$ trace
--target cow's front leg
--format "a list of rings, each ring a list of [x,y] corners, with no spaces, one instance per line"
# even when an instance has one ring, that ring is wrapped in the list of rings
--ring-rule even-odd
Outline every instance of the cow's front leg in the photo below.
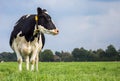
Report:
[[[30,58],[31,66],[31,71],[34,71],[34,67],[35,61],[37,54],[36,50],[32,55],[31,60]]]
[[[39,54],[37,54],[35,59],[36,67],[36,71],[38,71],[38,66],[39,58]]]
[[[35,71],[34,70],[35,59],[32,59],[31,62],[31,71]]]

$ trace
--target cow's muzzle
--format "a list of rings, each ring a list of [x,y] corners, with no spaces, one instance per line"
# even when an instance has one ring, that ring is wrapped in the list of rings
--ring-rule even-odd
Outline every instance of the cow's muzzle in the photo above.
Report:
[[[53,35],[57,35],[59,32],[59,30],[58,29],[54,29],[53,31]]]

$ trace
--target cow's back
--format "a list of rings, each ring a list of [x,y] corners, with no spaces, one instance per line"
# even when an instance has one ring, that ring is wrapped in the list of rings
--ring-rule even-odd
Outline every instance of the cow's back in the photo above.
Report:
[[[17,35],[21,30],[22,34],[21,36],[23,36],[27,35],[27,34],[31,29],[31,31],[34,30],[35,22],[33,19],[34,17],[34,15],[32,15],[28,17],[26,16],[28,15],[25,15],[23,16],[17,21],[11,34],[10,41],[10,46],[11,46],[14,39],[14,37],[15,39]],[[30,33],[30,35],[31,35],[31,34]]]

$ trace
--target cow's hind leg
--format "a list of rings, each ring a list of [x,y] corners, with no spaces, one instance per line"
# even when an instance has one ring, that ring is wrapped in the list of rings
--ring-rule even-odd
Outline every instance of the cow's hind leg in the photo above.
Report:
[[[17,60],[19,65],[19,71],[22,71],[22,60],[23,62],[22,57],[20,54],[16,49],[15,51],[17,56]]]

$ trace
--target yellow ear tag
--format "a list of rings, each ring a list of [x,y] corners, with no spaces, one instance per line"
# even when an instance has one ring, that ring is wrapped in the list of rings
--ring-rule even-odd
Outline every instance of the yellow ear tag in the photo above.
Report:
[[[35,20],[38,21],[38,16],[35,16]]]

